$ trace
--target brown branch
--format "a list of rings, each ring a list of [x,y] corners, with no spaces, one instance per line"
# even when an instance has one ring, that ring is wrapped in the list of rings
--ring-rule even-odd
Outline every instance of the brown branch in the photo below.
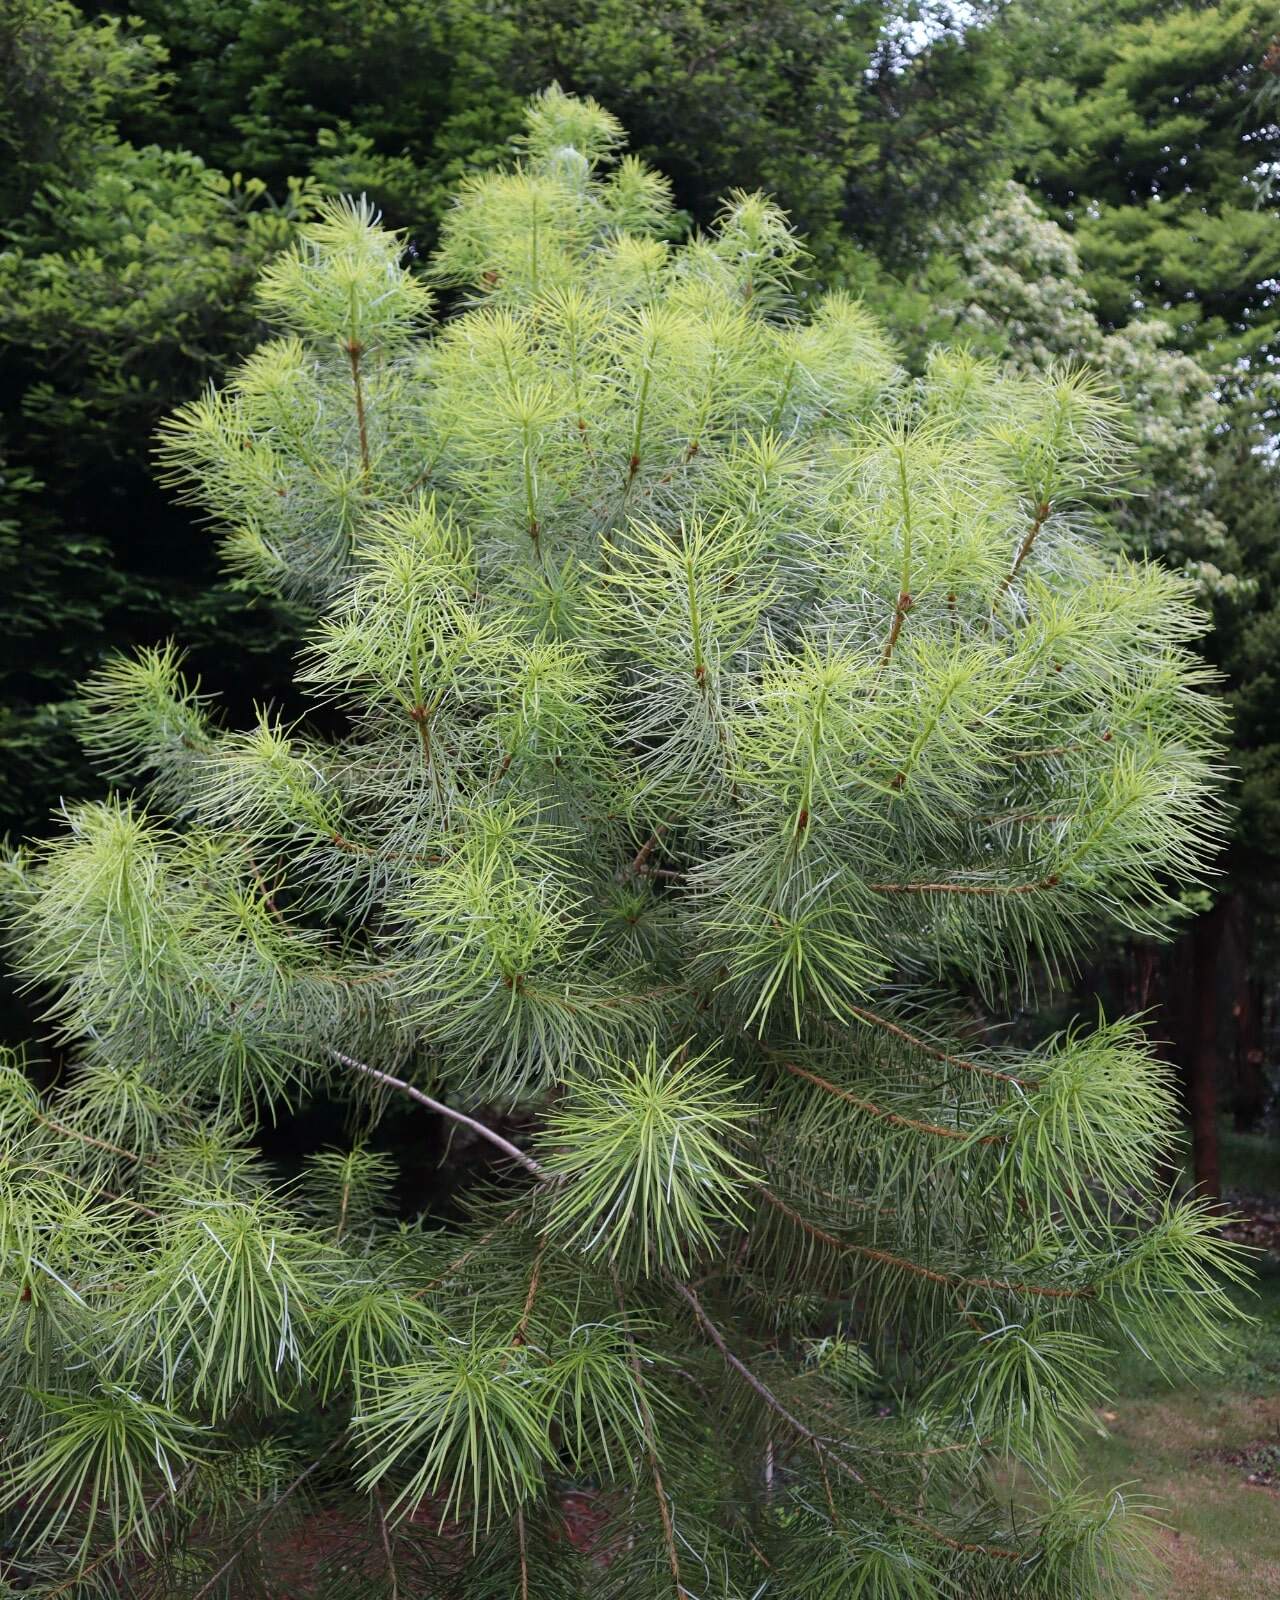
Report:
[[[542,1262],[547,1246],[547,1236],[545,1232],[539,1238],[535,1254],[526,1298],[512,1343],[518,1346],[526,1344],[528,1324],[531,1316],[539,1285]]]
[[[60,1135],[73,1139],[122,1157],[134,1163],[138,1163],[144,1159],[136,1153],[114,1144],[69,1127],[37,1109],[33,1114],[37,1121]]]
[[[630,1329],[620,1281],[616,1268],[610,1267],[615,1295],[623,1321],[623,1332],[633,1376],[649,1466],[661,1519],[665,1549],[674,1586],[675,1600],[693,1600],[683,1585],[670,1510],[657,1455],[652,1413],[647,1400],[642,1368]]]
[[[52,1591],[47,1591],[46,1600],[55,1600],[55,1597],[67,1593],[74,1587],[84,1583],[91,1575],[119,1554],[125,1542],[126,1534],[122,1533],[109,1548],[87,1566],[78,1571]],[[182,1493],[197,1471],[197,1465],[192,1465],[176,1484],[167,1484],[147,1505],[145,1515],[150,1516],[171,1496],[175,1498]]]
[[[650,836],[637,853],[630,865],[629,872],[633,875],[640,874],[645,868],[650,856],[659,843],[661,833],[666,832],[666,825],[659,825]]]
[[[879,660],[879,665],[882,669],[890,661],[899,638],[905,617],[913,606],[913,596],[904,590],[898,594],[890,630]]]
[[[501,1229],[511,1223],[524,1208],[528,1196],[537,1191],[528,1191],[521,1201],[458,1256],[434,1278],[414,1292],[413,1298],[418,1299],[430,1292],[458,1271],[487,1245]]]
[[[766,1200],[810,1236],[840,1252],[854,1254],[949,1288],[978,1288],[1053,1299],[1091,1299],[1097,1292],[1090,1286],[1075,1288],[1042,1286],[1016,1281],[941,1272],[879,1248],[839,1239],[793,1209],[765,1186],[758,1184],[756,1189]]]
[[[246,844],[246,856],[256,884],[260,891],[265,905],[278,920],[285,921],[273,892],[268,886],[252,852]]]
[[[469,1128],[541,1179],[551,1179],[554,1175],[521,1149],[481,1122],[437,1100],[403,1080],[366,1064],[330,1046],[329,1054],[342,1065],[366,1075],[378,1082],[404,1093],[434,1112]]]
[[[339,1445],[346,1435],[340,1432],[329,1444],[324,1451],[291,1481],[282,1492],[273,1499],[239,1542],[233,1552],[213,1576],[192,1596],[192,1600],[202,1600],[214,1591],[222,1578],[233,1567],[251,1538],[255,1537],[284,1503]]]
[[[1061,745],[1008,752],[1006,759],[1020,761],[1029,760],[1072,753],[1084,747],[1078,742]]]
[[[349,339],[345,345],[350,363],[354,392],[362,468],[366,478],[370,472],[370,459],[367,430],[367,425],[360,365],[360,358],[364,348],[355,339]]]
[[[892,1034],[930,1057],[965,1070],[993,1077],[1013,1084],[1026,1090],[1035,1090],[1038,1086],[1037,1081],[1024,1079],[990,1066],[953,1055],[929,1044],[924,1040],[888,1018],[864,1008],[849,1004],[848,1009],[859,1018]]]
[[[1075,814],[1067,812],[1056,813],[1030,810],[1025,811],[987,814],[976,819],[983,827],[994,827],[1028,822],[1043,824],[1061,823],[1074,820]]]
[[[411,852],[381,852],[369,846],[350,840],[337,831],[328,835],[328,842],[343,852],[380,862],[412,861],[420,864],[441,865],[444,858],[438,854],[427,854]]]
[[[71,1184],[94,1197],[101,1197],[129,1207],[154,1220],[160,1220],[160,1212],[128,1196],[119,1194],[102,1186],[93,1186],[67,1172],[27,1159],[22,1162],[21,1166]]]
[[[980,896],[998,896],[1027,894],[1045,891],[1058,886],[1060,879],[1056,873],[1042,879],[1022,884],[979,884],[950,881],[899,883],[871,883],[866,886],[872,891],[881,894],[941,893]]]
[[[1037,504],[1032,522],[1021,542],[1010,570],[1001,581],[993,601],[993,610],[1016,578],[1020,569],[1030,552],[1044,524],[1051,512],[1051,504],[1047,501],[1042,501]]]
[[[388,1530],[385,1512],[380,1496],[375,1493],[374,1498],[378,1519],[379,1529],[391,1586],[390,1600],[398,1600],[399,1594],[398,1576]]]
[[[781,1064],[793,1075],[811,1082],[825,1092],[842,1099],[867,1113],[908,1129],[951,1140],[970,1141],[973,1135],[960,1130],[911,1118],[864,1099],[797,1064],[783,1060]],[[1004,1134],[984,1135],[974,1142],[987,1145],[1006,1143]]]
[[[515,1513],[520,1569],[520,1600],[529,1600],[529,1578],[525,1527],[522,1507],[517,1506]]]

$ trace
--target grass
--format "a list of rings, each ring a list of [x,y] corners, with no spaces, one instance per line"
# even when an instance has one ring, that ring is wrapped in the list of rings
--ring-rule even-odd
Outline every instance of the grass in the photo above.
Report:
[[[1280,1595],[1280,1252],[1259,1257],[1256,1293],[1241,1299],[1255,1321],[1244,1328],[1236,1349],[1218,1373],[1206,1373],[1202,1383],[1167,1384],[1134,1354],[1122,1357],[1115,1374],[1116,1401],[1098,1414],[1100,1433],[1084,1442],[1082,1467],[1098,1485],[1127,1482],[1165,1507],[1160,1542],[1169,1561],[1140,1600],[1257,1600]],[[1272,1197],[1280,1210],[1280,1149],[1273,1138],[1224,1132],[1222,1155],[1226,1187],[1241,1194]]]

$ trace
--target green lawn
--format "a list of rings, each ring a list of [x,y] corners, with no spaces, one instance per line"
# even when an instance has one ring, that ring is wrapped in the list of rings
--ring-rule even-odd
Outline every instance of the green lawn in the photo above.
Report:
[[[1116,1380],[1114,1405],[1099,1413],[1100,1436],[1085,1441],[1084,1468],[1101,1483],[1127,1482],[1165,1507],[1161,1544],[1170,1559],[1166,1573],[1156,1578],[1140,1600],[1263,1600],[1280,1596],[1280,1253],[1271,1252],[1258,1259],[1257,1294],[1240,1298],[1256,1322],[1243,1328],[1238,1348],[1219,1374],[1206,1374],[1201,1384],[1164,1385],[1138,1358],[1123,1358]],[[1275,1140],[1224,1135],[1223,1161],[1226,1185],[1242,1194],[1271,1195],[1280,1210],[1280,1145]]]

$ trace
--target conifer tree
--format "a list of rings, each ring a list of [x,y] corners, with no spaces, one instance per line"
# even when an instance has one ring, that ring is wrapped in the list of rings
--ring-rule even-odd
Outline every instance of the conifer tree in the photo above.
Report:
[[[1238,1268],[1204,1207],[1169,1194],[1160,1163],[1176,1120],[1169,1083],[1134,1022],[1096,1020],[1021,1052],[973,1021],[1010,1005],[1031,970],[1066,964],[1103,919],[1158,933],[1215,840],[1217,707],[1190,646],[1200,624],[1184,578],[1107,554],[1090,517],[1124,456],[1113,400],[1086,370],[1014,371],[945,351],[912,383],[861,306],[835,294],[798,311],[804,253],[782,215],[760,195],[732,194],[712,232],[674,243],[666,183],[625,154],[611,116],[552,90],[532,105],[520,161],[462,187],[432,270],[446,316],[365,204],[333,204],[262,277],[261,305],[280,333],[166,427],[161,452],[170,479],[223,530],[228,562],[315,608],[297,676],[316,706],[308,722],[224,726],[169,644],[108,665],[86,689],[85,738],[121,786],[11,868],[14,954],[47,1006],[66,1071],[46,1092],[13,1061],[0,1098],[7,1580],[31,1593],[195,1597],[297,1594],[272,1541],[319,1503],[331,1558],[313,1584],[323,1596],[858,1598],[1130,1595],[1143,1544],[1141,1506],[1078,1486],[1073,1443],[1104,1396],[1116,1340],[1172,1367],[1213,1361]],[[398,1217],[388,1121],[460,1141],[470,1171],[445,1220]],[[323,1093],[348,1105],[350,1138],[287,1175],[267,1159],[268,1133]]]

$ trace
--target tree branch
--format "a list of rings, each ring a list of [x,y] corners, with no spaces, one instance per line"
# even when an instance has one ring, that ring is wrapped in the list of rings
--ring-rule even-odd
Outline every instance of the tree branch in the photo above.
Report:
[[[863,1021],[881,1028],[929,1056],[944,1063],[1011,1083],[1027,1091],[1035,1090],[1039,1084],[1034,1080],[1024,1079],[991,1066],[948,1053],[934,1046],[890,1019],[867,1009],[850,1004],[847,1008]]]
[[[761,1183],[755,1186],[765,1200],[812,1237],[840,1252],[855,1254],[948,1288],[979,1288],[1051,1299],[1092,1299],[1097,1292],[1090,1286],[1062,1287],[1036,1285],[1018,1281],[943,1272],[877,1247],[842,1240],[801,1215]]]
[[[345,1439],[345,1432],[338,1434],[320,1454],[289,1483],[283,1491],[272,1500],[251,1526],[248,1532],[222,1566],[193,1596],[191,1600],[202,1600],[214,1591],[222,1578],[232,1568],[251,1539],[255,1537],[285,1502],[340,1444]]]
[[[548,1180],[555,1176],[552,1172],[494,1130],[468,1115],[437,1100],[405,1081],[362,1062],[330,1046],[329,1054],[341,1064],[407,1095],[434,1112],[469,1128],[541,1179]]]
[[[1060,879],[1056,873],[1041,879],[1021,884],[980,884],[949,881],[896,883],[871,883],[866,886],[873,892],[883,894],[910,894],[937,893],[984,896],[1018,895],[1045,891],[1058,886]]]
[[[610,1270],[617,1302],[623,1321],[623,1331],[636,1390],[636,1394],[646,1447],[646,1451],[662,1525],[665,1550],[674,1586],[675,1600],[693,1600],[683,1585],[670,1510],[658,1460],[652,1416],[645,1389],[641,1364],[630,1329],[620,1281],[616,1268],[611,1266]]]
[[[973,1136],[962,1130],[914,1119],[875,1104],[858,1096],[811,1071],[794,1063],[784,1060],[780,1062],[789,1073],[812,1083],[827,1093],[842,1099],[871,1115],[882,1118],[897,1126],[951,1140],[969,1141]],[[985,1145],[1006,1143],[1004,1135],[993,1134],[980,1137],[976,1142]]]
[[[1047,501],[1041,501],[1036,506],[1032,522],[1020,544],[1010,571],[1006,574],[999,585],[993,605],[993,609],[1016,578],[1051,511],[1051,504]]]

